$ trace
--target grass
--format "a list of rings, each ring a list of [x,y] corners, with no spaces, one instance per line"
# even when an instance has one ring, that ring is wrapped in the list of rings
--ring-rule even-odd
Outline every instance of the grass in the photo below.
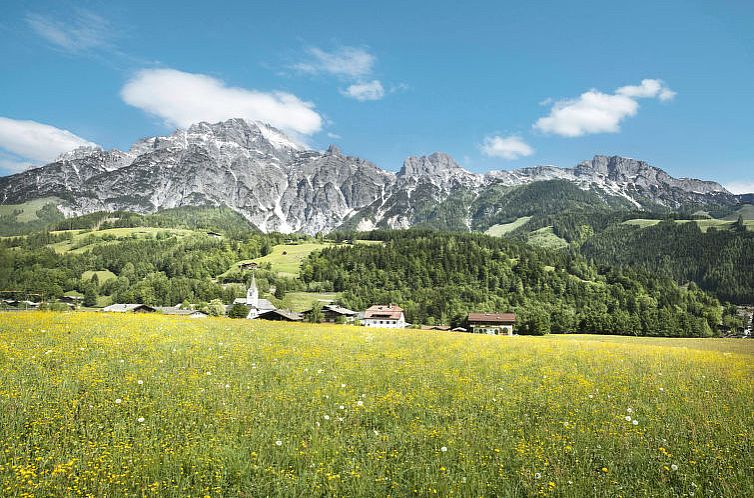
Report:
[[[308,310],[312,308],[312,303],[318,300],[328,300],[333,301],[338,299],[339,295],[338,293],[322,293],[300,292],[288,292],[285,296],[281,303],[280,307],[300,312]]]
[[[88,270],[84,271],[81,278],[86,281],[91,280],[95,274],[97,275],[99,283],[102,284],[107,281],[117,278],[117,276],[112,272],[108,270],[102,270],[96,271]]]
[[[17,210],[21,210],[22,212],[16,216],[16,221],[25,223],[38,220],[36,213],[45,206],[49,204],[57,204],[61,200],[54,197],[47,197],[45,198],[36,199],[20,204],[6,204],[0,205],[0,216],[9,215]]]
[[[529,216],[519,217],[514,221],[510,223],[502,224],[497,224],[490,227],[485,231],[485,234],[493,236],[501,236],[509,233],[513,231],[527,223],[533,217]]]
[[[547,226],[531,232],[528,235],[528,243],[540,247],[552,249],[559,249],[567,247],[569,243],[555,234],[552,226]]]
[[[697,220],[676,220],[676,223],[696,223],[704,234],[711,228],[715,228],[719,230],[730,228],[735,220],[731,221],[724,219],[701,219]],[[623,224],[637,226],[644,228],[659,224],[662,220],[654,219],[631,219],[623,222]],[[744,224],[748,230],[754,230],[754,220],[745,219]]]
[[[166,316],[31,312],[0,314],[0,484],[3,496],[409,496],[691,496],[754,496],[751,399],[754,394],[754,355],[745,340],[647,339],[584,336],[502,337],[408,330],[374,330],[350,326],[297,324],[212,318],[200,321]]]
[[[311,252],[313,252],[335,244],[329,243],[309,242],[311,243],[291,244],[282,244],[273,246],[271,254],[251,260],[248,260],[262,264],[269,263],[273,271],[276,271],[280,276],[291,277],[298,277],[301,263]],[[247,261],[243,261],[238,264],[246,262]]]
[[[131,228],[115,228],[102,230],[88,231],[74,230],[73,239],[56,243],[49,245],[52,249],[61,254],[69,252],[76,254],[80,254],[85,252],[98,245],[118,243],[119,240],[127,239],[132,237],[143,238],[154,237],[161,232],[181,237],[196,234],[198,232],[187,229],[161,228],[149,227],[135,227]],[[86,245],[80,245],[85,241],[87,237],[92,237],[98,240]],[[109,237],[114,237],[114,240],[104,240]]]
[[[644,228],[652,226],[659,224],[663,220],[655,219],[631,219],[623,222],[626,225],[639,226],[640,228]]]
[[[722,219],[732,221],[736,221],[740,215],[746,221],[754,221],[754,205],[750,204],[744,205],[734,213],[731,214]]]

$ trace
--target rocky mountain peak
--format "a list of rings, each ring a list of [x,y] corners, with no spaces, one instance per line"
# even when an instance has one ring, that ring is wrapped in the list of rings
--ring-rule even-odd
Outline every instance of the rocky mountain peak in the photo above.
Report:
[[[91,155],[97,152],[102,152],[102,148],[96,145],[88,146],[85,145],[77,147],[70,151],[60,154],[55,161],[67,161],[81,159]]]
[[[338,156],[342,155],[340,148],[333,144],[331,144],[327,149],[326,151],[327,155],[331,155]]]
[[[447,202],[463,204],[470,197],[485,200],[485,193],[502,187],[511,188],[548,180],[566,181],[605,197],[623,199],[636,208],[718,205],[736,203],[738,199],[715,182],[676,178],[642,161],[616,156],[597,156],[572,168],[545,166],[476,174],[463,169],[450,155],[440,152],[406,159],[398,175],[388,172],[363,159],[343,155],[337,146],[331,145],[326,152],[308,149],[269,124],[236,118],[216,123],[201,122],[171,134],[138,140],[126,153],[116,150],[104,151],[96,147],[81,147],[62,155],[57,162],[0,179],[0,200],[11,204],[44,197],[66,199],[58,206],[67,216],[105,210],[152,211],[186,205],[226,205],[238,211],[262,231],[318,233],[350,224],[361,229],[376,227],[406,228],[438,214],[435,208]],[[467,216],[452,227],[473,227],[472,210],[456,212],[458,216]]]
[[[656,187],[664,185],[689,192],[705,194],[714,193],[730,193],[717,182],[683,178],[674,178],[660,168],[651,165],[644,161],[618,156],[595,155],[592,160],[580,162],[573,171],[578,176],[589,176],[596,175],[614,182],[634,184],[645,188]]]
[[[443,176],[449,172],[461,172],[468,173],[459,165],[455,161],[450,155],[440,152],[436,152],[428,156],[412,156],[407,158],[398,174],[403,177],[410,176],[418,177],[419,176]]]

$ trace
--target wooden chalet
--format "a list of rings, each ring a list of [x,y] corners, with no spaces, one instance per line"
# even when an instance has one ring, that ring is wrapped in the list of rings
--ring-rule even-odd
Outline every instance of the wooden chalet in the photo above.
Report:
[[[275,321],[281,321],[298,322],[303,320],[303,316],[299,313],[288,310],[278,309],[273,309],[261,313],[255,318],[259,319]]]
[[[491,335],[504,335],[513,336],[513,328],[516,321],[516,315],[512,313],[478,312],[470,312],[467,319],[469,331],[473,333],[479,333]]]
[[[327,304],[322,307],[323,322],[336,323],[340,321],[352,322],[357,314],[355,311],[333,304]]]

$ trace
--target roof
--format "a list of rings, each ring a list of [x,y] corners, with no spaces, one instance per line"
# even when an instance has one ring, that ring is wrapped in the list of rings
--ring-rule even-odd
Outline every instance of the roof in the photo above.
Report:
[[[256,310],[263,310],[267,311],[276,309],[275,305],[272,304],[269,300],[260,298],[258,301]],[[244,297],[240,298],[235,298],[232,304],[242,304],[251,307],[251,305],[247,303],[247,298]]]
[[[266,319],[274,315],[276,315],[290,321],[300,321],[303,319],[300,313],[297,313],[289,310],[279,309],[274,309],[261,312],[256,318]]]
[[[367,309],[364,316],[365,319],[377,319],[400,320],[402,316],[403,309],[396,305],[374,305]]]
[[[350,316],[356,315],[356,312],[346,308],[332,304],[322,306],[322,310],[328,310],[338,314]]]
[[[130,312],[135,311],[143,308],[151,311],[155,311],[155,308],[147,305],[136,303],[116,303],[103,308],[102,311],[109,312]]]
[[[468,316],[468,322],[497,323],[513,323],[516,321],[516,317],[515,313],[479,312],[471,312]]]
[[[433,330],[446,331],[450,330],[450,326],[444,325],[424,325],[420,326],[421,330]]]
[[[158,307],[157,309],[164,314],[168,315],[172,315],[189,316],[195,314],[208,315],[200,310],[184,309],[173,307]]]

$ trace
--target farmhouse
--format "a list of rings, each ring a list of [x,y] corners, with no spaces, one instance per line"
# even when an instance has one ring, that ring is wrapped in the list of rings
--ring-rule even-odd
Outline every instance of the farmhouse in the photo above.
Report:
[[[135,303],[117,303],[105,307],[101,310],[104,312],[119,312],[123,313],[127,312],[138,313],[143,313],[154,312],[158,310],[154,307],[143,304]]]
[[[389,305],[375,305],[368,308],[365,312],[362,324],[368,327],[393,328],[406,328],[405,316],[402,308],[396,305],[391,304]]]
[[[268,310],[261,313],[257,316],[258,319],[276,321],[288,321],[290,322],[301,321],[304,319],[300,313],[293,312],[289,310],[279,309],[274,309],[272,310]]]
[[[516,320],[516,315],[512,313],[471,312],[468,316],[467,320],[469,329],[473,333],[479,333],[491,335],[504,335],[513,336],[513,326]]]
[[[341,321],[352,322],[357,314],[355,311],[333,304],[327,304],[322,307],[323,321],[325,322],[334,323]]]
[[[246,305],[249,310],[247,317],[247,319],[254,319],[263,313],[269,311],[277,309],[268,299],[260,299],[258,289],[256,285],[255,276],[252,276],[251,284],[247,290],[247,294],[245,298],[236,298],[232,304],[241,304]]]
[[[192,318],[206,318],[208,315],[202,311],[189,309],[184,309],[176,307],[158,307],[157,310],[163,314],[167,315],[184,316]]]

